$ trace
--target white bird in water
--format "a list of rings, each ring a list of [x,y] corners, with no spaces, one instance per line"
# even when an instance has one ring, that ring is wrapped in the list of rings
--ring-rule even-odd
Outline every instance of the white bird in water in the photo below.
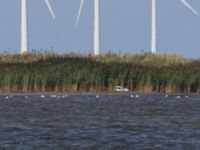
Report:
[[[99,98],[101,97],[98,95],[96,95],[97,100]]]
[[[176,99],[180,99],[181,97],[182,96],[177,96]]]
[[[136,94],[136,96],[134,97],[139,98],[140,96]]]
[[[45,95],[41,95],[41,98],[45,98]]]
[[[9,96],[6,96],[5,99],[9,99]]]
[[[134,95],[131,95],[130,98],[134,98]]]
[[[25,99],[28,99],[28,96],[25,96]]]
[[[186,95],[185,98],[189,98],[190,97]]]
[[[56,95],[50,95],[51,98],[56,98],[58,96]]]
[[[65,98],[69,96],[66,94],[67,95],[63,95],[62,98]]]
[[[165,97],[166,98],[170,97],[166,94]]]

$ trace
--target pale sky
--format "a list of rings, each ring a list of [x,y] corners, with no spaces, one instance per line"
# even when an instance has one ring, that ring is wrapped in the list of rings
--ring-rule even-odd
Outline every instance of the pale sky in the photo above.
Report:
[[[28,0],[29,22],[29,48],[38,50],[42,49],[47,50],[53,50],[58,53],[63,53],[78,52],[86,54],[92,52],[93,46],[93,10],[94,0],[85,0],[85,4],[83,10],[78,29],[74,27],[80,1],[81,0],[50,0],[52,6],[58,20],[53,20],[48,10],[45,5],[44,0]],[[101,10],[101,50],[103,54],[109,51],[125,53],[140,53],[142,50],[147,52],[150,48],[150,34],[151,24],[150,20],[151,8],[151,0],[100,0]],[[200,17],[196,16],[192,13],[178,0],[158,0],[158,53],[160,54],[167,53],[181,55],[187,57],[200,58]],[[7,50],[14,52],[19,52],[20,44],[20,26],[21,0],[1,0],[0,9],[0,16],[1,20],[0,27],[0,52]],[[196,10],[200,13],[200,0],[187,0]]]

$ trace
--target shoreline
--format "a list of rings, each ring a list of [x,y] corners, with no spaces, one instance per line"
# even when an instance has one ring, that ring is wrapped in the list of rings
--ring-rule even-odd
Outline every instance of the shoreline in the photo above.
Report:
[[[192,92],[188,93],[164,93],[148,92],[26,92],[28,93],[24,92],[2,92],[1,94],[0,92],[0,96],[3,95],[185,95],[189,94],[190,95],[196,95],[200,94],[199,92],[193,93]]]

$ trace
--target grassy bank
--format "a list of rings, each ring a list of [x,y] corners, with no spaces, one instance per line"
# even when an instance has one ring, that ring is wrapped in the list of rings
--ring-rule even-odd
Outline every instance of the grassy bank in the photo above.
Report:
[[[31,54],[22,56],[18,55],[0,55],[0,91],[3,92],[112,92],[115,86],[120,85],[128,88],[132,91],[139,92],[164,92],[168,93],[183,92],[200,92],[200,60],[190,60],[173,55],[165,55],[157,56],[148,54],[138,55],[124,55],[108,54],[100,57],[82,56],[73,54],[65,55],[58,55],[51,53],[46,53],[44,54]]]

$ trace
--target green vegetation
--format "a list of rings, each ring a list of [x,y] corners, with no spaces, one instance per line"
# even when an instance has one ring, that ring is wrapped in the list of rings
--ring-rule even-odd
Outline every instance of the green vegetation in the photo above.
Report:
[[[187,92],[200,92],[200,60],[191,60],[173,55],[160,55],[158,56],[149,54],[135,55],[119,55],[110,53],[100,57],[84,56],[74,54],[62,55],[58,55],[53,53],[37,54],[32,54],[26,55],[0,55],[0,91],[3,92],[112,92],[115,86],[120,85],[128,88],[132,91],[139,92],[160,92],[164,93]]]

